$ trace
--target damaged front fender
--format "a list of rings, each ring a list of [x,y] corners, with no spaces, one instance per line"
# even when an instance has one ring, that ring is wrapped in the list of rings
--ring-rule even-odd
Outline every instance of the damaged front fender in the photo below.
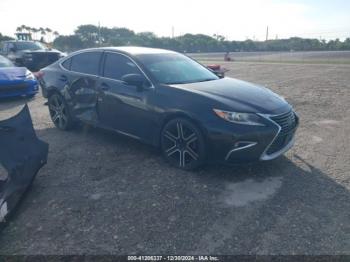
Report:
[[[26,104],[23,109],[16,115],[11,118],[1,121],[0,122],[0,162],[7,174],[5,178],[0,176],[0,226],[4,224],[6,218],[14,209],[21,199],[21,198],[31,184],[40,168],[47,163],[48,148],[48,144],[38,139],[34,130],[29,110]]]

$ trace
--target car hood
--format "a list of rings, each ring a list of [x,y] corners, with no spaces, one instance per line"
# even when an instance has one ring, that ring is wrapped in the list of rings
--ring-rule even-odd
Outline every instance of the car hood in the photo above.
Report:
[[[26,73],[27,69],[24,67],[7,67],[3,68],[0,68],[0,83],[5,81],[24,80]]]
[[[225,110],[232,110],[242,112],[247,112],[269,114],[277,114],[286,111],[289,105],[284,99],[267,88],[254,84],[236,79],[225,77],[226,78],[211,81],[171,85],[173,87],[184,89],[207,97],[213,99],[217,102],[223,104],[228,108],[219,108]]]

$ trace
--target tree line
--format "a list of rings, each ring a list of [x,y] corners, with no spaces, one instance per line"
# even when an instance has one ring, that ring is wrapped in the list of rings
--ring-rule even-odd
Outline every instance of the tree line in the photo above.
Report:
[[[46,28],[42,27],[37,28],[28,26],[26,25],[21,25],[16,28],[16,33],[27,33],[31,35],[33,40],[35,40],[43,42],[53,42],[53,40],[59,36],[59,33],[47,27]],[[2,35],[0,32],[0,41],[13,40],[14,38],[8,36]]]
[[[169,37],[159,37],[151,32],[143,32],[137,33],[127,28],[116,28],[100,27],[93,25],[79,25],[72,35],[59,35],[58,32],[41,28],[37,29],[29,28],[24,26],[17,28],[17,31],[22,30],[33,33],[39,33],[43,36],[50,34],[53,40],[53,47],[68,52],[86,48],[102,46],[119,46],[130,45],[161,48],[184,52],[196,53],[197,52],[220,52],[255,51],[311,51],[334,50],[350,50],[350,37],[342,41],[338,39],[326,41],[325,40],[294,37],[287,39],[279,39],[263,41],[255,41],[248,39],[244,41],[230,41],[219,35],[210,36],[202,34],[187,34],[173,38]]]
[[[46,42],[52,42],[55,37],[56,39],[59,35],[59,33],[47,27],[46,28],[42,27],[37,28],[24,25],[22,25],[16,28],[16,30],[17,34],[22,32],[31,34],[34,40],[39,40],[43,42],[45,41],[45,38],[47,38]]]

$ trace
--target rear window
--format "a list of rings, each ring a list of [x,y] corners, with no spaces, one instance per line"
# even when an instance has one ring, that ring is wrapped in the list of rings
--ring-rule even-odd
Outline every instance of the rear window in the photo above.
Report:
[[[94,75],[98,75],[99,69],[99,65],[101,56],[101,52],[87,52],[79,54],[78,54],[69,59],[70,61],[71,59],[70,66],[70,70],[76,72]]]

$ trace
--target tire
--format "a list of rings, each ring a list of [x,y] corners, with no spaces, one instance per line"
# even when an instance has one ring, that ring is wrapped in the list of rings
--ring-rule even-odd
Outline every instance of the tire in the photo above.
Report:
[[[53,93],[48,99],[48,103],[49,113],[52,121],[58,129],[66,131],[71,129],[74,125],[74,121],[69,111],[69,109],[65,100],[63,96],[58,93]]]
[[[202,133],[198,127],[193,123],[185,118],[175,118],[166,123],[161,133],[161,150],[164,157],[172,166],[182,169],[187,170],[194,170],[202,166],[205,162],[206,158],[206,154],[205,143]]]

